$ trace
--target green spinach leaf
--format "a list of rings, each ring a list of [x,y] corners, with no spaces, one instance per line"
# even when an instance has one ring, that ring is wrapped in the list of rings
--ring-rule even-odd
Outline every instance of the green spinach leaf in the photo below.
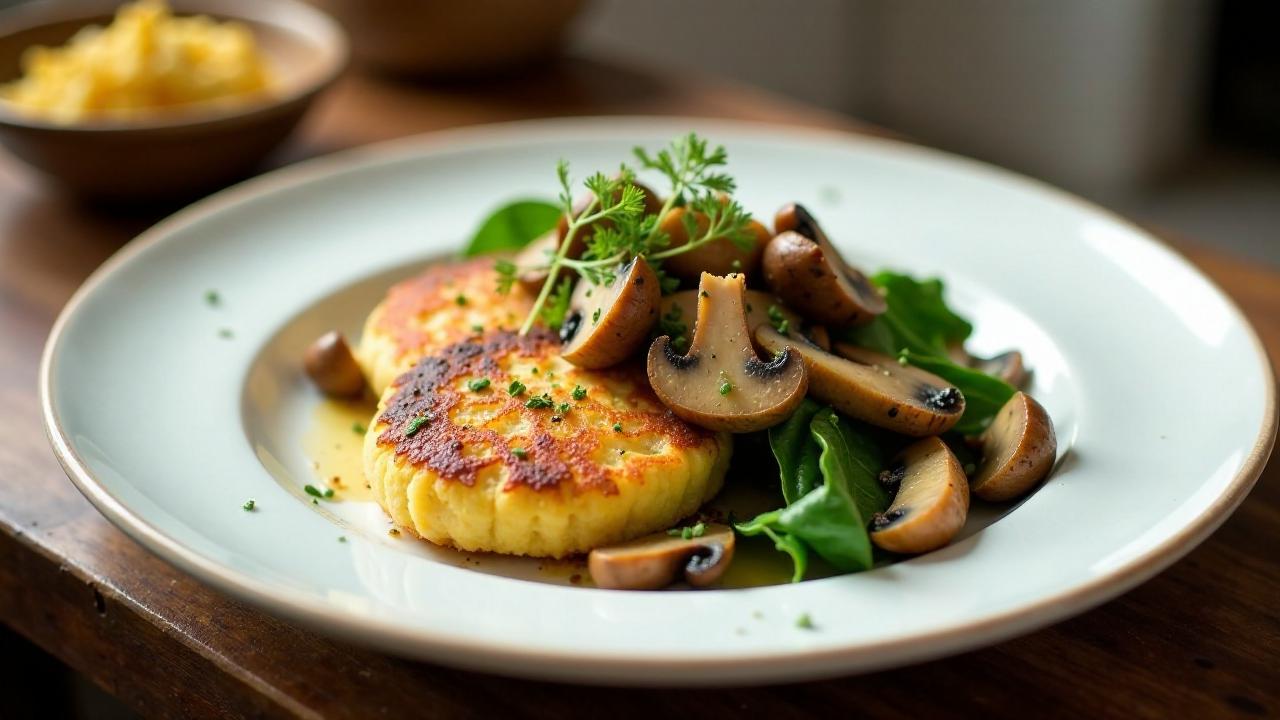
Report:
[[[871,516],[887,507],[890,500],[878,481],[878,474],[883,464],[880,450],[871,438],[828,407],[810,415],[809,439],[818,449],[816,461],[823,483],[781,509],[768,512],[736,527],[744,535],[768,534],[780,551],[789,553],[796,564],[795,580],[803,579],[804,569],[797,560],[797,555],[807,561],[807,550],[812,550],[837,569],[848,573],[869,569],[874,562],[871,543],[866,528]],[[778,434],[789,439],[791,448],[798,444],[785,427]]]
[[[908,363],[940,376],[960,389],[966,399],[966,411],[955,429],[966,434],[977,434],[984,430],[1001,407],[1016,392],[1013,387],[999,379],[950,360],[948,346],[963,342],[972,332],[972,325],[948,307],[943,296],[945,287],[939,279],[918,280],[906,275],[884,271],[872,276],[872,282],[885,293],[887,310],[868,325],[843,331],[842,339],[855,345],[904,359]]]
[[[819,449],[810,432],[810,424],[814,416],[821,410],[821,405],[807,398],[787,421],[768,430],[769,443],[780,470],[782,493],[786,503],[791,504],[812,490],[821,482],[818,466]]]
[[[470,257],[488,253],[517,250],[547,232],[556,225],[561,213],[560,206],[554,203],[538,200],[519,200],[500,207],[485,219],[466,246],[463,256]]]

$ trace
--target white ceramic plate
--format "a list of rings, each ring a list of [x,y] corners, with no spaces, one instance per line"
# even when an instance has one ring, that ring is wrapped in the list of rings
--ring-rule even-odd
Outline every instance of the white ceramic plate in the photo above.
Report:
[[[1161,570],[1206,537],[1246,495],[1268,455],[1275,433],[1274,381],[1258,339],[1235,307],[1191,266],[1135,227],[1062,193],[977,163],[898,143],[820,132],[726,122],[645,119],[551,121],[466,129],[388,144],[291,167],[225,191],[160,223],[108,261],[67,305],[50,338],[42,371],[43,413],[55,451],[76,485],[116,524],[158,554],[213,585],[314,628],[394,652],[460,666],[525,676],[634,684],[782,681],[870,669],[939,656],[1029,631],[1109,599]],[[727,146],[744,205],[763,214],[792,199],[809,205],[852,260],[869,268],[885,265],[946,278],[952,300],[975,320],[977,351],[1021,347],[1035,371],[1034,393],[1050,410],[1066,453],[1054,478],[1023,503],[945,550],[864,574],[747,590],[652,593],[613,592],[520,580],[462,566],[412,540],[390,538],[379,512],[353,503],[310,503],[300,488],[313,480],[300,439],[319,399],[298,372],[301,348],[332,325],[353,332],[390,279],[460,246],[481,216],[507,197],[553,195],[555,161],[564,156],[579,170],[614,167],[637,142],[654,147],[692,128]],[[222,293],[221,307],[207,307],[202,295],[211,287]],[[817,628],[795,626],[805,612]],[[259,510],[240,510],[251,496]]]

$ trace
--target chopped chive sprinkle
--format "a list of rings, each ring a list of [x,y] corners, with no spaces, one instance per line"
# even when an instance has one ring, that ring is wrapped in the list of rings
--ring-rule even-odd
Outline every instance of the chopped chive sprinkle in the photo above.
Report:
[[[427,415],[419,415],[411,420],[408,424],[404,432],[404,437],[408,438],[414,435],[424,426],[430,421]]]
[[[333,489],[327,489],[323,491],[310,484],[304,485],[304,491],[309,495],[315,498],[331,498],[333,495]]]
[[[777,332],[781,334],[787,334],[789,330],[789,322],[782,312],[781,308],[777,305],[771,305],[767,311],[768,318]]]
[[[338,538],[338,542],[342,543],[346,543],[348,541],[347,540],[346,536],[339,536]]]
[[[331,488],[326,488],[323,492],[323,497],[327,499],[334,497],[335,491]]]
[[[248,499],[242,506],[242,510],[251,512],[255,510],[256,505],[256,501],[253,499]]]
[[[511,452],[516,457],[523,460],[523,459],[527,458],[528,452],[521,448],[513,448]]]
[[[622,427],[621,423],[615,423],[613,426],[613,430],[616,432],[622,432]]]
[[[556,411],[558,414],[563,415],[567,413],[570,409],[570,404],[566,402],[558,405]]]
[[[526,391],[527,387],[518,380],[513,380],[508,388],[508,394],[513,397],[521,395]]]
[[[691,533],[692,537],[702,537],[705,533],[706,526],[705,523],[700,521],[694,525],[691,529]]]
[[[455,299],[455,303],[459,306],[464,306],[467,304],[467,300],[466,296],[462,294],[458,294]]]
[[[593,324],[598,324],[602,313],[602,308],[596,308],[593,312],[592,316],[592,320]]]
[[[471,325],[471,330],[475,333],[479,334],[483,333],[484,329],[483,325],[476,324]]]
[[[906,356],[900,356],[896,359],[899,365],[904,367],[908,365],[908,361]]]
[[[468,382],[468,387],[471,391],[476,392],[482,391],[490,387],[491,383],[490,379],[486,378],[477,378],[479,379],[474,379]]]
[[[525,402],[525,407],[531,409],[546,409],[554,407],[554,403],[548,394],[544,393],[530,398]]]
[[[233,333],[231,329],[226,327],[218,329],[218,336],[223,339],[230,339],[233,337]]]
[[[218,307],[221,303],[221,299],[220,294],[215,290],[211,289],[206,291],[204,298],[207,304],[212,307]]]
[[[359,422],[353,422],[351,430],[352,428],[353,433],[361,435],[365,434],[367,431],[367,427]]]
[[[803,629],[814,629],[814,624],[811,617],[808,613],[803,613],[796,619],[796,627]]]
[[[583,400],[587,395],[587,390],[580,385],[575,385],[574,389],[572,390],[571,395],[574,400],[579,401]]]
[[[720,378],[719,393],[723,396],[727,396],[732,391],[733,387],[726,372],[722,371],[720,373]]]

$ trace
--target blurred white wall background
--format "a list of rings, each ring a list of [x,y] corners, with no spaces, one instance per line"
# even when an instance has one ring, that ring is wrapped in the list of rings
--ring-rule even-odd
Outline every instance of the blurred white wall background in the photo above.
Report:
[[[608,0],[594,0],[575,32],[575,52],[632,59],[671,70],[715,74],[755,84],[903,132],[919,141],[1024,172],[1097,200],[1141,221],[1280,265],[1280,165],[1272,157],[1212,142],[1204,126],[1215,36],[1226,0]],[[1254,93],[1276,85],[1268,79]]]
[[[1210,16],[1208,0],[971,0],[963,3],[928,0],[699,0],[597,1],[579,29],[578,41],[584,50],[635,56],[673,68],[695,67],[760,85],[888,126],[931,144],[990,160],[1101,199],[1123,197],[1184,155],[1194,145]]]

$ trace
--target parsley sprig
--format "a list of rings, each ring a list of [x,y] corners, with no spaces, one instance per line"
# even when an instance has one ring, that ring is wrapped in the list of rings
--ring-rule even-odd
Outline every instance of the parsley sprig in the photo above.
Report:
[[[694,133],[688,133],[655,154],[638,147],[633,150],[639,168],[664,175],[669,185],[669,195],[657,213],[645,212],[645,191],[635,184],[635,170],[624,163],[613,177],[597,172],[582,181],[590,196],[584,207],[575,208],[568,163],[562,160],[556,168],[560,187],[559,200],[567,225],[567,232],[554,252],[549,252],[544,264],[523,268],[506,259],[497,262],[499,292],[508,292],[521,272],[530,270],[545,271],[547,278],[519,332],[525,335],[540,318],[550,327],[558,327],[567,315],[573,283],[559,271],[566,268],[595,285],[611,283],[618,268],[633,257],[643,256],[660,272],[661,261],[726,237],[743,249],[750,248],[751,238],[746,228],[752,217],[738,203],[727,196],[736,188],[733,178],[722,170],[729,160],[724,146],[712,146]],[[664,221],[680,206],[686,209],[680,219],[688,242],[672,248],[670,236],[662,229]],[[583,254],[578,258],[567,258],[568,249],[590,228]]]

